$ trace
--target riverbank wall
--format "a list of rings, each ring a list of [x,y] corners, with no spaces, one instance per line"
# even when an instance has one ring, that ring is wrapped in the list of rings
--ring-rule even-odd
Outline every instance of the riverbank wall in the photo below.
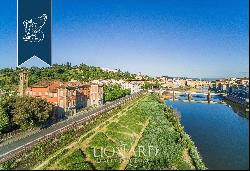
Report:
[[[249,110],[249,102],[248,102],[244,99],[239,98],[232,96],[228,95],[223,97],[225,101],[226,100],[227,100],[240,105],[245,108],[248,108]]]

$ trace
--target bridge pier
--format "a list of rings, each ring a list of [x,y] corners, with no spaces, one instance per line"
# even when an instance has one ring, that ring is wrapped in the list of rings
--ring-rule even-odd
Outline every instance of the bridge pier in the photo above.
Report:
[[[175,100],[175,93],[173,89],[173,95],[172,93],[173,101]]]
[[[208,103],[210,103],[211,99],[211,95],[209,90],[208,92],[207,99]]]
[[[173,98],[173,101],[175,101],[175,93],[173,89],[173,96],[172,94]]]
[[[188,101],[190,102],[192,100],[192,96],[191,93],[188,93]]]

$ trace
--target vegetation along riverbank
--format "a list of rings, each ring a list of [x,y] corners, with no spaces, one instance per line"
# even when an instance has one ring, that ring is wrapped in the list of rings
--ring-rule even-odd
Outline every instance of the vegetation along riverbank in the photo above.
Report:
[[[1,164],[1,169],[79,169],[83,170],[108,169],[206,169],[194,144],[190,138],[185,132],[179,121],[178,117],[173,109],[164,105],[157,94],[147,94],[138,99],[132,101],[108,113],[94,122],[86,126],[76,129],[70,130],[61,136],[50,140],[36,146],[21,156]]]

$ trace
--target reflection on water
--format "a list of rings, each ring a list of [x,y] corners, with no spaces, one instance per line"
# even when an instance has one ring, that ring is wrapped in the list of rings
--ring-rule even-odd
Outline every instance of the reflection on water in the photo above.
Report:
[[[203,94],[194,94],[196,95],[192,95],[192,100],[197,101],[205,101],[207,100],[207,96]],[[223,100],[223,98],[218,95],[212,95],[211,97],[211,101],[216,102],[222,102]],[[178,100],[188,100],[188,95],[186,94],[181,94],[180,96],[176,97]]]
[[[227,105],[221,104],[210,104],[194,103],[184,102],[166,101],[166,104],[172,106],[181,113],[181,122],[184,127],[185,131],[189,134],[195,143],[208,169],[249,169],[249,124],[248,119],[242,117],[235,112],[236,110],[239,111],[239,108],[235,108],[231,105],[233,108],[228,107]]]
[[[211,101],[216,102],[226,102],[227,106],[232,108],[234,112],[244,117],[249,118],[249,111],[246,111],[246,108],[238,104],[232,102],[228,100],[224,100],[220,95],[212,95],[211,97]],[[194,94],[196,95],[192,95],[192,100],[197,101],[207,101],[207,96],[203,94]],[[180,96],[176,97],[177,99],[182,101],[183,100],[188,100],[188,95],[186,94],[181,94]]]
[[[249,119],[249,111],[247,111],[247,108],[242,106],[242,105],[237,104],[228,100],[225,100],[226,103],[228,107],[231,107],[233,111],[241,116]]]

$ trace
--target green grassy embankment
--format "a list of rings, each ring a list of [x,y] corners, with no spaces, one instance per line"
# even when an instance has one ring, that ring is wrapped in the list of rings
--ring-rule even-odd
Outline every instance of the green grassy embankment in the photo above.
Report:
[[[159,99],[157,95],[152,94],[143,97],[138,100],[128,103],[120,109],[117,109],[101,118],[86,130],[86,128],[81,131],[70,131],[57,140],[52,140],[48,143],[40,144],[22,157],[5,163],[4,168],[13,169],[78,169],[82,170],[109,169],[205,169],[205,165],[202,161],[194,144],[188,135],[184,131],[174,110],[164,105]]]

